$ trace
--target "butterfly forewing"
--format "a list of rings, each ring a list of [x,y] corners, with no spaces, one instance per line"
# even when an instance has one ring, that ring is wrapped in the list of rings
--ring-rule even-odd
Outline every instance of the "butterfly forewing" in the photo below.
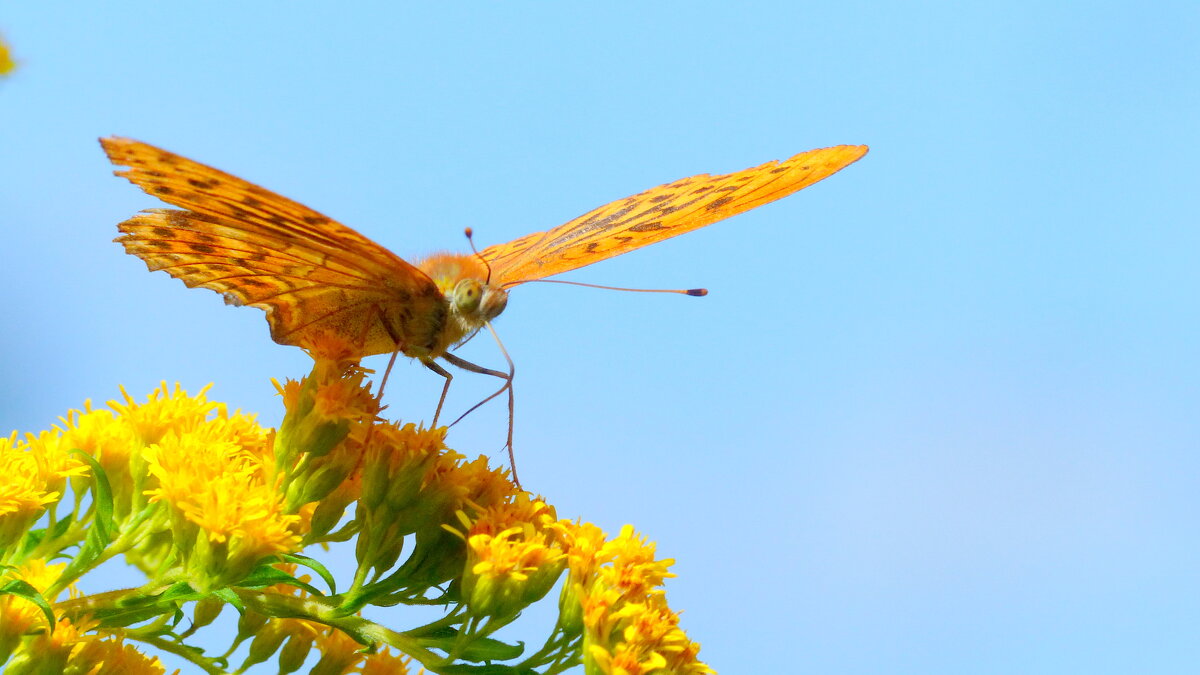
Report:
[[[731,174],[715,176],[704,174],[669,183],[601,207],[553,229],[523,237],[511,242],[486,248],[481,253],[493,270],[493,281],[502,285],[511,285],[572,270],[694,230],[791,194],[829,176],[860,158],[867,152],[867,146],[838,146],[801,153],[788,160],[771,162]]]
[[[127,139],[101,139],[113,163],[132,167],[120,173],[150,194],[189,211],[156,209],[144,212],[117,226],[124,234],[116,240],[154,270],[163,270],[190,285],[208,288],[223,294],[227,302],[256,306],[266,310],[273,338],[278,342],[314,349],[322,339],[332,339],[359,356],[393,351],[398,347],[418,355],[435,343],[445,319],[445,302],[430,277],[360,234],[308,208],[238,178],[149,145]]]
[[[113,163],[131,168],[116,173],[136,184],[149,194],[169,203],[199,213],[222,217],[234,223],[251,237],[272,234],[285,241],[295,240],[309,253],[343,262],[349,267],[381,277],[396,276],[395,268],[400,268],[415,283],[419,283],[424,274],[396,255],[350,228],[298,203],[232,175],[147,144],[124,138],[104,138],[100,142]]]

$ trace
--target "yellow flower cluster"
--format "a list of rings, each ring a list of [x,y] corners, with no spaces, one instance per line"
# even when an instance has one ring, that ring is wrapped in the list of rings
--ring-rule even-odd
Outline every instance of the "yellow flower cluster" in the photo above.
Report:
[[[570,628],[581,628],[583,632],[583,658],[586,672],[610,675],[644,675],[662,673],[697,675],[715,672],[697,659],[699,645],[689,640],[678,624],[678,615],[667,607],[662,582],[673,575],[667,571],[673,560],[655,560],[655,546],[634,533],[632,526],[625,526],[617,537],[610,540],[595,525],[570,523],[561,528],[567,542],[569,576],[560,599],[560,621]]]
[[[486,509],[473,522],[460,510],[459,517],[466,529],[465,533],[468,550],[463,586],[464,599],[471,613],[478,617],[513,617],[527,606],[539,600],[553,587],[565,565],[566,554],[555,529],[557,522],[553,507],[524,493],[519,493],[514,499]]]
[[[18,442],[15,431],[9,438],[0,438],[0,562],[5,562],[10,557],[13,544],[21,538],[42,514],[48,505],[57,501],[61,492],[53,488],[65,480],[65,475],[52,473],[48,475],[44,469],[48,465],[25,444]]]
[[[157,479],[157,485],[146,491],[152,501],[169,503],[176,550],[187,564],[189,580],[199,589],[221,587],[244,577],[260,559],[273,554],[299,550],[300,538],[294,530],[301,518],[284,512],[282,496],[276,488],[273,467],[245,447],[227,439],[232,426],[219,421],[180,435],[171,435],[144,450],[150,475]]]
[[[75,675],[160,675],[166,671],[157,658],[147,656],[121,640],[96,631],[96,622],[86,617],[74,620],[60,617],[51,632],[42,610],[31,601],[14,594],[0,595],[0,664],[7,663],[3,672],[13,675],[60,673]],[[31,560],[0,575],[0,585],[15,581],[24,582],[40,593],[46,593],[59,579],[65,568],[65,564],[46,564],[40,560]],[[68,589],[71,597],[78,597],[78,591],[72,585]],[[51,601],[51,607],[56,608],[57,604]]]
[[[0,664],[6,672],[162,673],[162,665],[125,643],[177,644],[216,619],[226,602],[239,607],[237,644],[251,640],[245,668],[274,657],[285,673],[298,669],[315,650],[321,657],[311,673],[407,673],[413,659],[433,672],[457,672],[476,664],[521,659],[523,649],[491,637],[551,591],[566,571],[556,629],[544,646],[513,666],[513,672],[559,672],[581,662],[589,675],[710,674],[665,602],[663,585],[672,561],[655,559],[655,547],[628,527],[611,540],[596,525],[560,520],[550,504],[519,489],[503,469],[491,468],[484,456],[472,460],[445,447],[445,429],[381,421],[363,369],[350,362],[319,359],[310,377],[277,386],[287,412],[278,432],[261,428],[253,418],[164,383],[142,403],[125,393],[106,408],[71,411],[49,432],[0,439],[0,565]],[[352,540],[358,566],[347,589],[324,596],[286,560],[302,562],[305,546]],[[122,554],[151,578],[146,587],[75,598],[73,581],[106,559]],[[357,615],[363,606],[446,604],[444,617],[400,634]],[[167,620],[185,602],[196,602],[191,627],[180,635]],[[224,669],[223,659],[181,649],[174,651],[209,669]],[[308,561],[332,587],[334,581],[319,563]],[[163,620],[131,628],[158,612]],[[34,671],[33,654],[51,666]],[[67,564],[45,565],[59,555]],[[53,600],[70,589],[69,601]]]

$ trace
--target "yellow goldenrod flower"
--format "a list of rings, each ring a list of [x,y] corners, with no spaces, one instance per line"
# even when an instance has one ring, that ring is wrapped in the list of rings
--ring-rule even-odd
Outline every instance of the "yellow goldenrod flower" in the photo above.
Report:
[[[46,628],[46,619],[41,609],[32,602],[17,595],[0,595],[0,664],[4,663],[19,643],[22,637],[37,627]],[[22,580],[40,592],[44,592],[57,581],[66,567],[65,563],[47,564],[42,560],[33,559],[26,562],[17,567],[0,574],[0,584],[13,580]],[[49,602],[54,598],[45,598]]]
[[[5,668],[6,675],[40,675],[44,673],[66,673],[74,655],[82,651],[87,642],[98,640],[99,636],[92,632],[96,628],[97,622],[87,618],[72,620],[63,618],[58,621],[53,631],[42,631],[25,640]]]
[[[38,465],[38,473],[45,486],[47,491],[63,494],[68,479],[90,473],[87,465],[77,456],[70,454],[70,449],[61,443],[61,430],[55,428],[38,434],[27,434],[23,447],[27,448]]]
[[[556,526],[568,547],[567,559],[570,574],[560,599],[560,626],[569,632],[582,630],[585,672],[609,675],[637,675],[653,673],[684,673],[698,675],[714,672],[697,659],[699,649],[678,626],[678,616],[667,607],[662,582],[674,575],[667,571],[673,560],[656,560],[654,545],[627,525],[613,540],[605,540],[602,532],[592,524],[560,523]]]
[[[461,455],[445,448],[443,441],[445,429],[422,429],[412,425],[379,424],[371,430],[369,446],[363,455],[362,474],[363,487],[356,518],[361,526],[358,550],[360,568],[373,568],[378,575],[394,566],[409,534],[415,535],[411,555],[397,573],[408,585],[427,586],[444,582],[461,573],[465,558],[464,538],[446,531],[442,526],[456,522],[456,512],[463,510],[472,516],[488,506],[502,501],[518,492],[503,470],[489,468],[485,456],[466,463]]]
[[[666,570],[675,562],[671,559],[655,560],[655,544],[636,534],[631,525],[625,525],[617,537],[605,544],[601,557],[612,560],[612,565],[602,567],[597,571],[598,578],[603,587],[619,590],[625,600],[636,601],[663,593],[661,586],[665,579],[676,576]]]
[[[361,506],[371,509],[386,509],[396,515],[421,501],[418,496],[431,480],[439,461],[448,459],[451,464],[457,455],[447,450],[444,444],[444,429],[422,429],[411,423],[402,426],[397,423],[376,424],[371,428],[369,445],[363,453]]]
[[[350,369],[339,377],[319,383],[314,393],[313,411],[317,416],[330,420],[336,419],[367,420],[372,419],[378,406],[375,398],[364,383],[366,372],[357,366]]]
[[[272,450],[268,431],[259,426],[254,416],[236,412],[227,416],[222,414],[195,427],[190,433],[199,440],[215,442],[229,442],[238,446],[246,454],[256,458],[266,465],[272,458]]]
[[[513,527],[496,535],[486,534],[473,535],[468,540],[467,569],[463,579],[463,597],[473,615],[480,617],[513,617],[527,606],[543,597],[554,584],[562,570],[563,553],[548,546],[536,536],[534,541],[526,540],[532,528]]]
[[[22,539],[44,511],[47,505],[56,501],[62,493],[48,488],[41,464],[35,454],[29,447],[18,443],[15,432],[9,437],[0,439],[0,561],[4,561],[17,552],[14,544]]]
[[[41,559],[70,558],[64,566],[35,561],[16,567],[0,566],[0,579],[14,594],[0,597],[0,666],[8,675],[162,674],[163,665],[122,642],[144,640],[210,668],[225,668],[225,657],[183,651],[189,637],[213,621],[226,603],[240,599],[237,635],[227,654],[250,640],[243,669],[275,658],[280,672],[296,672],[318,652],[315,675],[407,673],[414,658],[435,672],[463,672],[524,658],[515,670],[556,672],[581,661],[589,675],[711,674],[666,602],[663,588],[672,560],[656,560],[654,544],[628,526],[612,539],[591,523],[559,521],[552,505],[517,488],[502,469],[492,469],[484,456],[471,460],[444,446],[446,429],[380,421],[362,370],[346,362],[322,359],[307,379],[278,386],[288,412],[279,433],[261,428],[253,418],[164,384],[139,405],[122,389],[124,401],[96,411],[89,402],[62,418],[62,426],[40,434],[0,439],[0,553]],[[277,554],[299,552],[304,544],[348,541],[353,536],[358,569],[347,590],[317,559],[299,559],[341,593],[309,596],[309,577],[295,577],[296,564],[272,563],[281,576],[260,565]],[[565,569],[570,571],[559,600],[561,618],[543,648],[528,654],[494,635],[552,588]],[[145,586],[78,597],[69,582],[120,553],[151,577]],[[448,604],[441,618],[408,631],[395,631],[357,613],[367,606]],[[160,633],[181,603],[195,602],[191,627]],[[110,512],[104,483],[90,475],[96,466],[108,479],[116,513]],[[348,507],[356,502],[354,517],[336,531]],[[405,657],[378,650],[384,643],[404,651]],[[69,601],[55,602],[59,588],[73,593]],[[47,526],[23,541],[41,517]],[[74,499],[62,500],[68,480]],[[60,619],[50,631],[50,610]]]
[[[90,401],[85,401],[83,411],[71,410],[62,418],[63,430],[59,445],[67,450],[78,449],[93,457],[105,472],[113,492],[114,509],[120,520],[133,509],[135,486],[142,478],[143,466],[140,454],[143,444],[126,419],[115,415],[112,410],[106,409],[93,410]],[[73,480],[72,485],[79,493],[86,489],[85,480]]]
[[[121,466],[127,463],[129,455],[142,445],[125,418],[114,415],[113,411],[108,409],[93,409],[89,399],[84,404],[84,410],[70,410],[65,417],[60,418],[63,424],[61,444],[66,449],[78,449],[94,457],[108,473],[116,473]]]
[[[457,462],[453,465],[439,466],[436,474],[436,481],[442,485],[442,491],[455,495],[460,504],[469,506],[476,511],[504,503],[520,492],[509,477],[507,468],[494,468],[489,465],[487,457],[482,455],[467,463]]]
[[[364,646],[353,639],[343,631],[330,627],[319,632],[314,643],[321,655],[317,664],[309,671],[310,675],[341,675],[348,672],[363,659],[360,653]]]
[[[584,662],[586,672],[608,675],[639,675],[643,673],[668,673],[684,675],[705,675],[716,672],[698,660],[699,645],[691,641],[678,625],[678,614],[669,609],[660,594],[643,603],[627,602],[614,609],[613,604],[619,594],[609,592],[592,596],[584,600],[584,612],[588,619],[589,627],[584,636]]]
[[[606,534],[596,525],[589,523],[579,523],[560,521],[556,525],[567,551],[567,561],[568,577],[560,596],[559,605],[559,625],[569,634],[580,634],[583,629],[582,602],[586,589],[590,587],[600,565],[608,561],[601,557],[606,539]]]
[[[63,675],[163,675],[165,668],[158,658],[149,656],[138,651],[134,646],[125,644],[122,639],[85,639],[79,642],[70,657]]]
[[[362,455],[361,473],[361,491],[355,518],[359,528],[357,551],[360,571],[356,585],[362,581],[367,570],[374,569],[377,577],[394,566],[405,546],[405,537],[422,529],[439,528],[453,511],[450,506],[454,501],[432,484],[440,464],[455,462],[458,455],[447,450],[443,443],[444,428],[428,430],[413,425],[377,424],[370,429],[368,444]],[[419,543],[436,561],[452,559],[461,564],[462,540],[447,550],[429,548],[430,543],[425,536]],[[406,574],[417,572],[411,568]]]
[[[532,526],[538,528],[539,535],[558,540],[559,525],[554,507],[548,504],[541,498],[533,498],[526,491],[508,495],[506,500],[493,504],[482,510],[476,518],[470,519],[460,512],[459,520],[469,527],[466,535],[487,534],[496,534],[515,526]]]
[[[466,572],[463,576],[463,597],[473,616],[508,618],[516,615],[525,607],[542,598],[556,582],[565,565],[565,556],[555,530],[550,527],[556,520],[553,509],[543,501],[531,499],[527,493],[520,493],[513,500],[485,509],[473,522],[462,510],[457,514],[465,529],[464,533],[447,526],[448,530],[465,538],[467,542]]]
[[[167,432],[185,433],[204,423],[214,411],[224,414],[224,404],[206,401],[205,394],[211,385],[206,386],[194,397],[189,396],[177,383],[173,392],[168,389],[166,382],[162,382],[159,388],[150,394],[146,403],[139,404],[121,387],[124,403],[109,401],[108,405],[128,423],[143,445],[149,445],[159,442]]]
[[[379,405],[364,383],[366,372],[355,364],[318,360],[309,376],[298,382],[289,380],[282,386],[276,383],[277,390],[283,399],[286,413],[277,438],[277,459],[282,467],[293,467],[302,454],[319,457],[328,453],[349,434],[352,425],[370,424],[374,417]]]
[[[406,675],[410,674],[411,658],[401,655],[393,655],[385,648],[377,652],[365,655],[360,668],[362,675]],[[421,675],[426,672],[422,667],[415,675]]]
[[[282,477],[288,512],[314,515],[319,506],[305,507],[310,504],[324,501],[336,492],[338,504],[330,504],[321,509],[316,531],[310,533],[311,540],[317,540],[334,526],[352,499],[346,500],[350,493],[341,486],[355,474],[363,454],[363,446],[379,404],[364,383],[366,372],[356,364],[342,361],[317,360],[312,373],[299,382],[289,380],[282,385],[274,383],[283,400],[286,413],[274,442],[275,464]],[[310,521],[306,517],[304,528],[307,532]]]
[[[147,492],[152,501],[163,501],[171,507],[174,546],[187,565],[191,580],[199,588],[214,588],[241,578],[264,556],[299,549],[299,537],[292,531],[299,518],[284,512],[282,496],[264,468],[262,459],[235,443],[205,438],[203,434],[170,434],[144,451],[150,472],[159,484]]]

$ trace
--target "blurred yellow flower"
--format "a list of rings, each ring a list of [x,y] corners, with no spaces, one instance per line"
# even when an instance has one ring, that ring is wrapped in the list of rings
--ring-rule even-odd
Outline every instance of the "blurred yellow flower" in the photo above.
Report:
[[[6,75],[12,72],[15,68],[16,64],[12,57],[9,49],[4,41],[0,39],[0,75]]]

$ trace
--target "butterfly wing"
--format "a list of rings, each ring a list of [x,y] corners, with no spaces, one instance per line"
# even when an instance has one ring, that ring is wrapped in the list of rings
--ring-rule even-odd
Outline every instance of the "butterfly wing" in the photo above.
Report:
[[[444,300],[431,279],[421,271],[355,231],[297,203],[231,175],[146,144],[118,137],[100,140],[113,163],[130,169],[117,172],[150,194],[188,211],[158,209],[146,211],[118,225],[123,235],[116,239],[128,252],[143,259],[151,270],[164,270],[190,287],[205,287],[222,294],[228,303],[264,308],[274,341],[322,351],[324,346],[340,346],[359,356],[394,351],[399,340],[406,353],[420,355],[435,344],[445,318]]]
[[[486,248],[480,253],[492,268],[494,282],[508,286],[572,270],[694,230],[791,194],[829,176],[862,157],[867,151],[867,146],[835,146],[801,153],[785,161],[775,161],[727,175],[698,175],[663,185],[601,207],[548,231],[531,234],[508,243]]]

